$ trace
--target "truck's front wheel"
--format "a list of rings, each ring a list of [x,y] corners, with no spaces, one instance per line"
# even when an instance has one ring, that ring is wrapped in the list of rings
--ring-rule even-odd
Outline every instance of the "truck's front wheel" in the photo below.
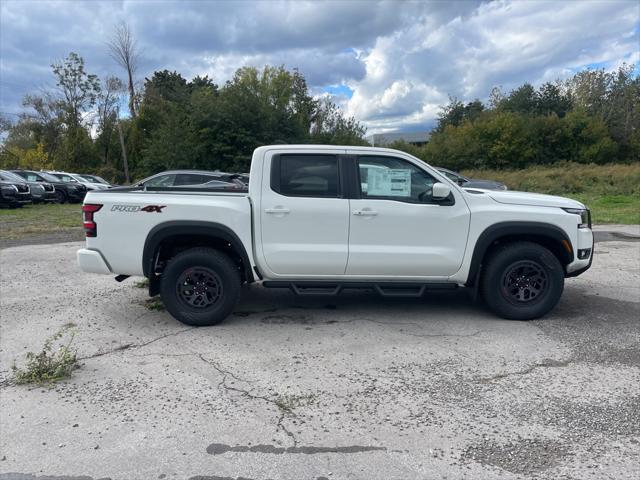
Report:
[[[161,277],[160,293],[166,308],[173,317],[186,324],[197,326],[205,326],[214,325],[222,321],[231,313],[237,302],[241,291],[241,279],[238,271],[232,260],[226,255],[216,250],[205,248],[193,248],[177,255],[170,260]]]
[[[564,274],[563,267],[553,253],[541,245],[530,242],[514,242],[503,246],[491,254],[484,269],[481,286],[484,299],[493,312],[504,318],[516,320],[527,320],[541,317],[553,309],[560,299],[564,285]]]

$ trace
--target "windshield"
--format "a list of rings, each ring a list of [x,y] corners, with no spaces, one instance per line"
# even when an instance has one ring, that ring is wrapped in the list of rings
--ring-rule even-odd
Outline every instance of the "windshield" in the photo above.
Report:
[[[61,180],[66,183],[78,183],[78,181],[69,175],[67,174],[53,174],[54,176],[59,178]]]
[[[83,180],[92,183],[105,183],[98,180],[98,177],[96,177],[89,175],[78,175],[76,176]]]
[[[101,177],[97,176],[91,176],[99,183],[101,183],[107,185],[111,185],[110,182],[107,181]]]
[[[38,172],[38,175],[46,180],[50,182],[60,182],[60,179],[48,173],[44,172]]]
[[[11,172],[5,171],[1,171],[0,173],[0,177],[2,180],[18,182],[24,183],[25,179]]]

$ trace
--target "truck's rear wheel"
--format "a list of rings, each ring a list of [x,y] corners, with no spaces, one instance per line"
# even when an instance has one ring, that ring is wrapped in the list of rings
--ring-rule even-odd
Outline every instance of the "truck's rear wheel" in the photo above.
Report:
[[[553,253],[541,245],[529,242],[514,242],[501,247],[491,254],[484,269],[481,287],[484,299],[493,312],[506,319],[521,320],[526,320],[538,318],[544,315],[556,306],[561,296],[564,285],[564,274],[563,267]]]
[[[225,319],[233,310],[238,300],[241,290],[241,279],[237,268],[228,256],[216,250],[207,248],[193,248],[177,255],[170,260],[161,277],[160,293],[166,308],[173,317],[186,324],[197,326],[215,325]]]

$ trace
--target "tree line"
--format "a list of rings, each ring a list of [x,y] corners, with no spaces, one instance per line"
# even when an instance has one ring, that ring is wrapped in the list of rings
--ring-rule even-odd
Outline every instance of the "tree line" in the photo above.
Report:
[[[365,128],[353,118],[348,117],[327,97],[313,98],[304,77],[298,70],[288,70],[282,66],[244,67],[237,70],[232,79],[220,86],[206,76],[187,79],[175,71],[156,71],[140,85],[135,78],[138,61],[137,47],[128,27],[123,24],[117,28],[107,47],[116,63],[125,71],[125,82],[112,75],[102,79],[86,71],[84,59],[74,52],[51,65],[55,88],[24,96],[25,112],[13,123],[4,117],[1,122],[4,138],[0,153],[0,168],[49,169],[94,173],[113,180],[126,181],[173,168],[191,168],[248,172],[252,151],[260,145],[279,143],[314,143],[364,145]],[[125,118],[119,108],[126,103],[129,116]]]
[[[247,172],[253,150],[260,145],[279,143],[308,143],[366,145],[364,126],[353,117],[348,117],[327,97],[313,98],[302,73],[279,66],[238,68],[232,79],[220,86],[207,76],[188,79],[175,71],[157,71],[140,83],[136,78],[139,55],[135,40],[126,24],[117,27],[111,40],[104,46],[124,73],[124,81],[114,75],[101,78],[86,71],[83,57],[73,52],[51,65],[56,87],[24,96],[25,111],[14,121],[0,116],[0,168],[50,169],[92,173],[121,182],[173,168],[193,168]],[[432,164],[457,169],[511,169],[562,162],[594,163],[637,162],[640,158],[640,78],[632,65],[622,65],[617,71],[585,70],[564,81],[544,84],[537,89],[528,82],[506,94],[495,87],[486,103],[477,99],[466,104],[453,97],[442,107],[429,142],[420,148],[400,142],[393,145]],[[127,104],[127,117],[120,109]]]
[[[409,152],[431,164],[457,169],[518,169],[533,165],[545,165],[563,162],[592,163],[596,164],[640,162],[640,79],[633,65],[622,65],[617,71],[587,70],[579,72],[567,80],[544,84],[536,89],[528,82],[506,94],[494,87],[486,104],[477,99],[466,104],[453,98],[442,108],[429,142],[421,148],[399,142],[392,146]]]

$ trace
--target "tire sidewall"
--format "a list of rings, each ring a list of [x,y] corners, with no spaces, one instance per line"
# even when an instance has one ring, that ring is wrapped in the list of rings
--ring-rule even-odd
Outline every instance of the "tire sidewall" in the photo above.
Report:
[[[66,201],[66,194],[61,190],[57,190],[55,191],[56,195],[56,203],[60,204],[64,204]]]
[[[520,244],[509,245],[497,252],[488,263],[483,282],[483,294],[486,302],[493,311],[504,318],[516,320],[528,320],[538,318],[544,315],[556,306],[562,294],[564,285],[564,269],[554,254],[542,246],[531,243],[518,243]],[[543,294],[532,302],[519,304],[505,297],[502,291],[502,279],[514,263],[525,260],[535,262],[543,268],[548,284]]]
[[[233,310],[238,300],[241,289],[241,280],[238,272],[230,258],[222,253],[214,250],[197,248],[185,251],[179,254],[169,262],[162,275],[160,289],[161,296],[167,310],[173,317],[186,324],[197,326],[203,326],[214,325],[225,319]],[[184,271],[195,267],[203,267],[213,270],[218,276],[222,284],[223,295],[214,305],[202,309],[188,306],[178,297],[176,290],[178,280]]]

